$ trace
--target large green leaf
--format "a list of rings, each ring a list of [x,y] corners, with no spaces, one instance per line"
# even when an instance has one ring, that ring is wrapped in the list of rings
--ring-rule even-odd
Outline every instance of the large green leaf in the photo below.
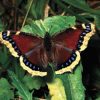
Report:
[[[25,84],[21,82],[18,78],[12,71],[8,71],[9,73],[9,75],[12,81],[12,83],[18,91],[19,96],[21,96],[23,100],[32,100],[32,94],[33,93],[29,92],[29,90]]]
[[[61,31],[62,31],[75,25],[75,20],[77,19],[73,16],[55,16],[46,18],[45,17],[44,24],[46,31],[50,33],[52,35],[50,36],[55,35]]]
[[[45,21],[41,20],[38,20],[34,21],[29,25],[26,26],[22,28],[22,31],[27,32],[32,35],[36,35],[41,37],[45,37],[44,36],[46,32],[50,33],[51,36],[55,35],[62,31],[75,25],[75,20],[76,20],[74,16],[56,16],[52,17],[49,17],[44,20]],[[30,33],[31,32],[33,33]]]
[[[84,100],[85,98],[85,94],[84,90],[85,90],[83,85],[82,82],[82,69],[81,65],[78,65],[76,69],[75,69],[73,73],[66,73],[61,75],[57,75],[58,78],[62,79],[63,84],[65,88],[65,90],[67,97],[68,100]]]
[[[14,98],[14,94],[12,90],[11,91],[11,86],[5,78],[1,78],[0,81],[0,100],[10,100]]]

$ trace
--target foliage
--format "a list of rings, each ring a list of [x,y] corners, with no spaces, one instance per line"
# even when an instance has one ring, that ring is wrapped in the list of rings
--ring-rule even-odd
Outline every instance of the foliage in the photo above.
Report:
[[[62,81],[65,88],[65,90],[67,97],[66,99],[71,100],[84,100],[85,96],[85,90],[84,92],[85,89],[82,83],[82,74],[81,76],[82,72],[82,66],[83,65],[79,64],[74,72],[70,74],[69,73],[61,75],[57,75],[56,77],[60,78]]]
[[[60,32],[61,31],[66,30],[64,29],[69,28],[75,25],[75,17],[73,16],[74,17],[70,16],[66,17],[67,16],[53,16],[55,17],[50,17],[46,18],[43,20],[39,20],[33,21],[28,25],[24,26],[22,29],[22,31],[27,32],[32,35],[41,36],[39,37],[44,37],[44,36],[46,32],[50,33],[51,36],[53,36]],[[58,22],[61,21],[60,23]],[[31,34],[30,32],[31,29]]]
[[[65,100],[66,100],[67,96],[66,98],[67,95],[65,95],[65,89],[64,89],[62,81],[58,78],[55,78],[52,83],[46,83],[48,84],[49,92],[51,96],[51,100],[62,100],[60,99]]]
[[[32,93],[28,91],[30,90],[17,78],[17,77],[13,72],[9,71],[9,75],[12,81],[12,84],[16,87],[14,88],[18,89],[18,92],[17,92],[20,97],[21,95],[21,99],[22,98],[25,100],[32,100]]]
[[[53,97],[56,98],[55,100],[58,98],[56,92],[57,94],[61,95],[62,100],[85,100],[85,98],[88,100],[92,99],[99,100],[100,98],[100,90],[99,92],[100,86],[100,69],[98,66],[100,65],[100,61],[97,60],[96,63],[90,64],[89,63],[87,57],[84,55],[90,55],[89,54],[90,52],[87,53],[88,49],[84,52],[87,54],[82,53],[82,57],[83,65],[87,64],[88,68],[85,69],[81,64],[78,65],[74,72],[70,74],[68,73],[61,75],[55,75],[54,79],[51,83],[47,83],[45,79],[46,78],[36,77],[32,77],[21,68],[17,59],[11,56],[6,47],[1,44],[0,45],[0,100],[22,99],[23,100],[38,100],[41,98],[49,100],[53,100]],[[92,0],[86,0],[88,1],[82,0],[32,0],[11,0],[11,3],[7,0],[1,0],[0,3],[0,31],[7,30],[15,30],[13,31],[20,30],[26,32],[31,33],[31,35],[36,35],[44,38],[45,32],[49,32],[51,36],[57,35],[59,31],[62,31],[73,26],[78,23],[78,24],[86,22],[91,22],[95,23],[98,31],[100,30],[100,12],[98,8],[99,7],[94,7],[91,1]],[[98,38],[99,32],[97,32],[97,39],[93,38],[90,42],[89,48],[90,47],[93,51],[95,47],[98,52],[100,48],[100,46],[95,44],[99,44],[100,40]],[[100,53],[98,53],[96,59],[100,57]],[[55,93],[54,92],[52,88],[56,88]],[[100,3],[98,0],[96,4]],[[94,41],[98,39],[99,42]],[[87,62],[85,62],[84,58],[84,56]],[[92,54],[90,54],[91,55],[93,55],[94,51]],[[86,89],[86,94],[85,91],[85,87]],[[52,17],[49,16],[54,16]],[[83,76],[82,74],[83,71]],[[83,85],[84,82],[84,87]]]
[[[14,95],[13,90],[11,90],[12,87],[11,86],[5,78],[1,78],[0,81],[0,99],[4,100],[8,100],[13,99]]]

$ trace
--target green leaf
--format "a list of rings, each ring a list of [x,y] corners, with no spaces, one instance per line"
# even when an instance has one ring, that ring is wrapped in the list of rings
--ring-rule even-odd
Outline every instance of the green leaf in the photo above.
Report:
[[[67,0],[62,0],[65,2],[75,7],[85,11],[92,14],[99,15],[100,17],[100,11],[98,10],[91,9],[87,3],[81,0],[80,1],[78,0],[69,0],[71,1]]]
[[[25,25],[21,30],[21,31],[29,33],[33,33],[32,27],[29,25]],[[34,32],[34,36],[35,34],[37,32]],[[36,24],[35,26],[37,27]],[[34,26],[33,28],[35,29]]]
[[[100,93],[99,96],[94,100],[100,100]]]
[[[7,80],[5,78],[1,78],[0,81],[0,100],[10,100],[14,98],[14,94],[12,90],[11,91],[11,87]]]
[[[78,65],[76,69],[75,69],[73,73],[66,73],[61,75],[57,75],[58,78],[62,79],[63,84],[65,88],[65,90],[67,97],[68,100],[84,100],[85,98],[85,94],[84,90],[85,90],[83,85],[82,82],[82,68],[81,67],[83,66],[79,65]]]
[[[46,18],[45,17],[44,24],[46,31],[50,33],[52,35],[50,36],[55,35],[58,34],[57,33],[71,27],[75,25],[75,20],[77,19],[73,16],[55,16]],[[55,34],[55,33],[56,33],[56,34]]]
[[[71,89],[72,95],[72,99],[75,100],[84,100],[85,98],[85,91],[83,90],[85,90],[83,85],[82,82],[82,75],[81,66],[77,66],[77,68],[75,72],[76,73],[70,74],[68,75],[68,79],[70,82]],[[80,94],[80,95],[79,96],[79,94]]]
[[[25,25],[22,29],[21,31],[26,32],[28,33],[26,34],[30,34],[35,36],[44,37],[45,31],[45,30],[42,24],[43,23],[42,20],[38,20],[36,21],[32,21],[29,25]]]
[[[18,91],[18,93],[23,99],[24,100],[32,100],[32,93],[29,92],[29,90],[25,84],[20,81],[17,77],[12,71],[8,71],[10,77],[12,81],[12,83]]]
[[[36,35],[42,37],[43,38],[44,37],[46,32],[50,33],[51,36],[58,34],[60,31],[64,31],[66,29],[71,27],[75,25],[75,20],[76,20],[74,16],[73,17],[71,16],[55,16],[53,17],[49,17],[44,20],[45,21],[41,20],[38,20],[34,21],[29,25],[26,26],[22,28],[22,31],[27,32],[32,35]],[[33,33],[30,33],[31,32]]]
[[[32,77],[29,75],[25,75],[23,79],[23,81],[30,90],[35,89],[39,90],[38,89],[42,86],[46,84],[45,83],[41,77]]]
[[[18,63],[18,59],[14,58],[13,57],[12,65],[12,69],[11,69],[11,66],[10,68],[12,71],[13,69],[14,70],[17,77],[21,80],[22,78],[22,76],[23,78],[25,74],[25,70],[23,70],[22,66],[21,68],[19,61]]]
[[[41,32],[37,34],[39,34],[44,37],[44,36],[46,32],[45,26],[44,25],[44,21],[42,20],[37,20],[33,22],[33,23],[37,25],[41,31]]]
[[[95,95],[95,100],[100,100],[100,91],[99,88]]]
[[[100,97],[99,97],[94,100],[100,100]]]

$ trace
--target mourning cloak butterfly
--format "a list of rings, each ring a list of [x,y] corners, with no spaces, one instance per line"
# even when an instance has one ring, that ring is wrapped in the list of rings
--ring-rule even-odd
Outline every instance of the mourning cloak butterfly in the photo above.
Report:
[[[0,39],[3,44],[6,45],[6,46],[14,57],[18,57],[19,61],[20,61],[20,65],[32,75],[39,76],[46,76],[47,74],[47,73],[46,69],[49,67],[48,64],[51,63],[55,65],[55,67],[54,69],[56,74],[62,74],[66,72],[72,72],[72,71],[80,61],[80,52],[84,50],[87,46],[90,38],[94,33],[95,32],[94,25],[92,24],[84,24],[80,27],[78,27],[75,29],[71,28],[64,31],[55,36],[53,36],[51,37],[49,33],[46,33],[44,37],[44,38],[33,36],[23,32],[15,32],[9,31],[1,32],[0,35]]]

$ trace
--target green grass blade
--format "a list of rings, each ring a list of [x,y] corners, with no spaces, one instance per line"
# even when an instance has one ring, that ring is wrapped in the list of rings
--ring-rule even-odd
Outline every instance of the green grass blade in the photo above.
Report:
[[[99,15],[100,17],[100,11],[98,10],[91,9],[87,3],[81,0],[62,0],[65,2],[75,7],[87,12],[92,14]]]
[[[12,83],[18,91],[18,93],[23,99],[24,100],[32,100],[32,93],[30,93],[28,89],[17,77],[12,71],[8,71],[10,77],[12,81]]]

